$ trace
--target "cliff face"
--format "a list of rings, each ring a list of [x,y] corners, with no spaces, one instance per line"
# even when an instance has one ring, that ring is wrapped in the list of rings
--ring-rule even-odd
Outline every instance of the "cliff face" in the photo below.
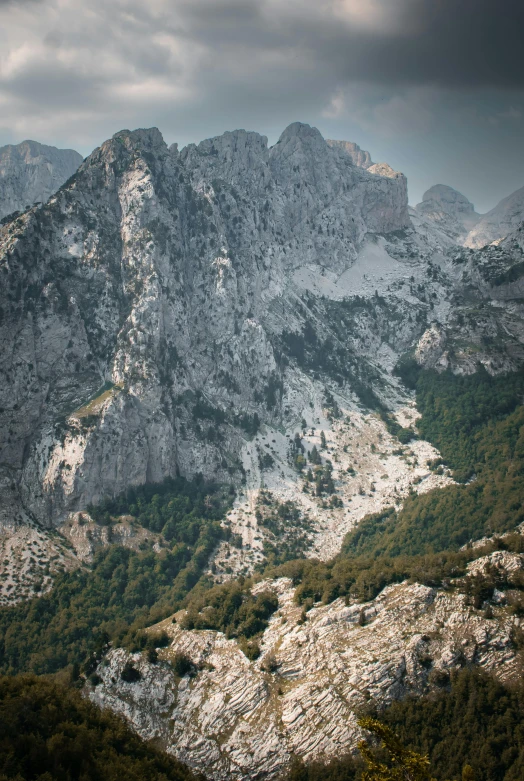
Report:
[[[73,150],[59,149],[32,141],[25,141],[17,145],[8,145],[0,148],[0,219],[16,211],[23,211],[36,202],[46,202],[59,188],[68,179],[72,176],[82,162],[82,156]]]
[[[369,233],[387,233],[408,226],[405,180],[401,175],[384,177],[356,169],[344,154],[330,148],[315,129],[298,124],[290,126],[271,150],[261,135],[239,131],[182,150],[168,149],[157,129],[119,133],[90,156],[70,183],[43,207],[31,209],[2,229],[0,251],[4,284],[2,298],[2,454],[4,523],[20,518],[20,506],[43,523],[52,523],[68,512],[135,483],[160,480],[178,469],[186,475],[199,471],[224,477],[238,470],[241,435],[233,420],[236,412],[258,413],[264,421],[281,420],[284,364],[275,352],[275,334],[302,322],[295,290],[288,290],[293,272],[309,265],[339,275],[356,260],[358,249]],[[209,440],[206,419],[216,408],[224,429],[219,442]]]
[[[355,165],[365,169],[370,168],[373,164],[371,158],[370,153],[360,148],[359,145],[353,142],[327,139],[327,142],[331,147],[340,149],[346,152],[351,158]]]

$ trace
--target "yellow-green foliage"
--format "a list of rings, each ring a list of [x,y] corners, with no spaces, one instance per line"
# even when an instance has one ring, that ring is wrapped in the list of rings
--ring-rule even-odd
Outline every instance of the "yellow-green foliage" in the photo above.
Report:
[[[359,718],[359,726],[370,732],[382,742],[384,748],[387,753],[387,757],[385,761],[378,759],[364,740],[359,743],[359,749],[365,761],[366,769],[362,776],[362,781],[436,781],[430,773],[429,761],[427,756],[423,756],[405,747],[389,727],[383,724],[376,719],[369,717]]]
[[[97,394],[73,413],[72,416],[79,419],[98,414],[106,401],[111,397],[122,390],[123,386],[120,384],[116,384],[106,383],[97,393]]]

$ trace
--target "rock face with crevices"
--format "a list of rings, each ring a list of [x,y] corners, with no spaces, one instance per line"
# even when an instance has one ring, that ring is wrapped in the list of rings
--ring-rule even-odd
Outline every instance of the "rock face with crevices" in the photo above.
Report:
[[[370,154],[368,151],[361,149],[359,145],[353,142],[327,139],[327,144],[332,147],[340,149],[350,156],[354,164],[362,168],[367,169],[373,165]]]
[[[224,478],[238,472],[242,433],[235,421],[238,414],[258,415],[268,423],[281,420],[285,368],[274,335],[304,321],[289,283],[292,272],[308,263],[340,273],[356,259],[357,249],[368,233],[387,232],[408,226],[405,179],[368,174],[326,144],[317,130],[298,123],[289,127],[271,150],[264,137],[239,130],[182,150],[168,149],[157,129],[121,132],[93,153],[69,183],[44,205],[30,210],[3,227],[0,242],[2,325],[0,481],[5,525],[28,514],[45,524],[52,524],[106,495],[118,493],[133,484],[162,480],[166,475],[202,473]],[[74,416],[98,392],[103,399],[93,415]],[[208,435],[212,421],[225,424],[217,440]],[[99,391],[104,382],[113,385],[111,393]]]
[[[45,202],[75,173],[82,161],[82,156],[74,150],[66,149],[59,149],[32,141],[24,141],[19,144],[0,147],[0,219],[17,211],[24,211],[36,202]]]
[[[235,642],[213,631],[183,631],[168,620],[154,629],[164,628],[172,638],[170,647],[160,652],[160,662],[151,665],[141,654],[130,655],[122,649],[112,650],[97,671],[102,681],[88,692],[93,702],[122,714],[145,739],[157,739],[171,753],[214,779],[229,778],[275,777],[295,754],[307,761],[335,757],[355,748],[361,736],[355,714],[367,704],[383,706],[407,695],[419,696],[448,683],[450,672],[472,662],[508,681],[520,676],[521,661],[512,639],[522,620],[508,614],[495,595],[491,619],[469,605],[464,593],[405,583],[388,586],[370,603],[345,605],[343,599],[310,610],[303,624],[301,608],[294,604],[291,581],[284,579],[258,584],[256,589],[274,589],[279,598],[279,608],[262,637],[260,658],[250,663]],[[524,556],[491,554],[470,565],[471,575],[493,565],[510,573],[522,569]],[[176,678],[170,663],[175,653],[186,653],[199,670],[194,677]],[[131,662],[142,676],[138,682],[126,683],[120,676],[125,663]]]

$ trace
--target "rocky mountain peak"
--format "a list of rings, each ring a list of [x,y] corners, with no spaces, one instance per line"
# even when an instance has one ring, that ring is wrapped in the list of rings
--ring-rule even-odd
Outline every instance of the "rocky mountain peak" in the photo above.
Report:
[[[423,210],[433,208],[436,203],[442,210],[451,215],[455,216],[462,213],[469,214],[474,214],[474,205],[461,193],[448,185],[438,184],[433,186],[426,191],[423,196],[422,203],[417,205],[417,209]]]
[[[82,161],[82,156],[72,149],[59,149],[30,140],[26,140],[17,145],[8,145],[0,148],[0,219],[16,211],[22,211],[35,202],[45,202],[75,172]]]
[[[367,170],[369,173],[373,174],[387,178],[396,178],[401,177],[405,178],[402,173],[394,170],[389,164],[385,163],[377,163],[370,166]]]
[[[449,236],[455,241],[460,244],[464,242],[468,233],[481,217],[475,211],[472,203],[461,193],[449,186],[437,183],[424,193],[422,202],[415,207],[417,214],[432,223],[437,225],[439,229]]]
[[[322,144],[326,143],[318,129],[306,123],[294,122],[289,125],[282,133],[277,143],[278,144],[287,144],[287,143],[299,141],[303,143]]]

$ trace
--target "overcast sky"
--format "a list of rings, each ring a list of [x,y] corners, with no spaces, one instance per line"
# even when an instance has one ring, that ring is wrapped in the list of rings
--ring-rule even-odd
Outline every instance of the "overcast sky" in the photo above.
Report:
[[[237,128],[258,130],[274,143],[285,126],[296,120],[316,125],[325,137],[355,141],[370,151],[374,162],[386,161],[409,177],[410,201],[415,204],[430,185],[443,182],[461,190],[482,213],[524,183],[524,0],[0,0],[0,145],[28,139],[77,149],[84,155],[121,128],[158,126],[168,143],[175,141],[182,145]]]

